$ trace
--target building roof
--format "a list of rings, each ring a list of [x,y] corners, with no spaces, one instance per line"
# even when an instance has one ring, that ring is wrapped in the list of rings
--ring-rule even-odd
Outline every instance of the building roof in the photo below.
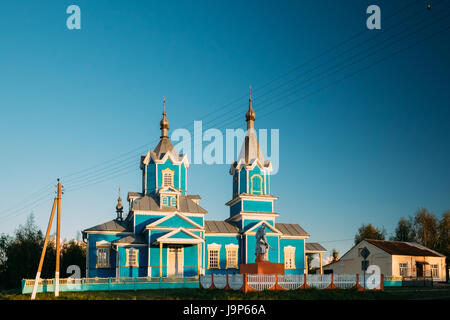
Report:
[[[159,142],[155,148],[152,152],[155,158],[160,160],[164,157],[166,153],[169,153],[174,159],[179,160],[180,156],[175,149],[170,140],[168,137],[162,137]]]
[[[132,211],[138,210],[143,211],[176,211],[177,209],[173,207],[160,207],[159,202],[159,197],[152,195],[146,195],[141,198],[136,200],[133,204]],[[179,197],[179,207],[178,211],[188,213],[206,213],[207,211],[196,203],[188,196],[180,194]]]
[[[426,256],[443,257],[445,256],[437,252],[419,244],[415,243],[406,242],[398,241],[388,241],[380,240],[364,239],[369,243],[392,255],[420,256]]]
[[[239,232],[239,228],[235,225],[225,221],[216,221],[208,220],[210,221],[205,220],[205,233],[237,233]]]
[[[325,252],[327,251],[321,244],[317,243],[305,243],[305,251]]]
[[[95,226],[88,229],[83,230],[83,232],[96,231],[108,231],[121,232],[125,232],[130,231],[128,227],[128,223],[125,221],[112,220]]]
[[[275,228],[279,230],[283,235],[298,236],[309,236],[309,235],[300,225],[291,223],[275,223]]]
[[[113,241],[114,244],[145,244],[147,243],[143,235],[138,234],[136,235],[131,235],[118,240]]]

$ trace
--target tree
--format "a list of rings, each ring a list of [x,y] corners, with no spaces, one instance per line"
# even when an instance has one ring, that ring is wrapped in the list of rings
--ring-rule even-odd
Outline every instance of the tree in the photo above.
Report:
[[[67,268],[72,265],[76,265],[76,266],[80,267],[81,272],[80,276],[85,278],[86,269],[85,271],[86,261],[86,246],[84,242],[75,240],[71,240],[71,241],[63,243],[61,251],[62,256],[61,257],[61,275],[65,275],[70,276],[70,274],[67,274]]]
[[[446,256],[446,260],[447,266],[450,262],[450,210],[447,210],[447,211],[443,213],[442,218],[439,223],[439,228],[438,226],[439,233],[437,246],[436,251]]]
[[[358,233],[355,236],[355,244],[357,244],[365,239],[384,240],[385,238],[386,232],[384,228],[384,226],[381,230],[377,228],[376,228],[371,224],[370,223],[366,225],[362,224],[362,226],[358,229]]]
[[[20,226],[16,229],[13,237],[2,234],[0,247],[1,265],[0,282],[3,287],[10,288],[19,287],[22,278],[33,278],[33,271],[31,267],[35,268],[38,264],[43,241],[43,237],[42,233],[34,223],[34,216],[31,214],[27,219],[25,224]]]
[[[436,249],[438,241],[438,220],[436,216],[428,211],[426,208],[419,208],[414,219],[414,227],[416,236],[416,240],[421,244],[431,249]]]
[[[6,289],[21,287],[21,280],[25,278],[34,280],[44,244],[44,238],[42,232],[34,222],[34,218],[31,214],[27,219],[25,224],[18,227],[13,236],[2,234],[0,237],[0,286]],[[61,247],[61,277],[65,277],[68,265],[78,265],[81,270],[81,277],[85,272],[86,251],[84,242],[72,241],[63,243]],[[51,278],[55,277],[56,257],[55,237],[53,236],[49,240],[45,255],[44,262],[41,274],[41,278]]]
[[[399,241],[414,242],[415,240],[415,235],[413,223],[412,218],[408,219],[402,217],[398,222],[397,226],[395,230],[395,235],[390,239],[394,241]]]

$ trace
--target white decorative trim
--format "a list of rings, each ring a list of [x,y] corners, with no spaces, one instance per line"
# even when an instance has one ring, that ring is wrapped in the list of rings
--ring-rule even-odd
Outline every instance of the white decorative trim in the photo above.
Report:
[[[183,214],[179,212],[174,212],[170,214],[169,214],[162,218],[157,220],[150,224],[145,227],[146,228],[150,228],[159,224],[175,216],[177,216],[199,229],[204,229],[202,226],[190,219]]]
[[[84,233],[89,234],[101,234],[118,235],[129,235],[134,233],[132,232],[114,231],[84,231]]]
[[[111,246],[111,242],[104,240],[100,240],[102,241],[97,241],[96,243],[96,247],[101,246]]]
[[[155,215],[159,216],[166,215],[167,213],[167,211],[151,211],[137,210],[133,210],[133,214],[136,215],[136,214],[143,215]],[[207,213],[187,213],[180,211],[176,210],[178,211],[174,211],[171,213],[177,212],[181,213],[186,216],[189,217],[205,217],[203,216]]]
[[[154,243],[162,243],[160,242],[167,243],[185,243],[189,244],[196,243],[200,243],[204,242],[204,239],[197,235],[182,227],[180,227],[160,237],[153,242]],[[171,236],[179,232],[183,232],[195,239],[178,239],[180,238],[174,239],[170,239]]]
[[[246,231],[243,233],[246,234],[252,235],[257,233],[253,231],[263,224],[265,224],[267,228],[268,228],[274,233],[278,235],[282,235],[282,233],[277,229],[268,223],[267,221],[263,220],[262,220]]]
[[[230,236],[234,237],[239,236],[239,233],[206,233],[206,231],[204,237],[209,236],[216,236],[214,237],[223,236]]]
[[[281,239],[307,239],[311,237],[309,235],[305,236],[299,236],[301,235],[296,236],[290,235],[281,235]]]
[[[262,170],[266,170],[270,173],[273,169],[272,167],[272,163],[269,159],[269,162],[267,166],[266,166],[259,161],[259,159],[252,159],[249,165],[246,165],[245,160],[241,159],[237,162],[236,166],[232,165],[231,164],[230,173],[233,175],[235,171],[239,171],[243,168],[247,169],[248,170],[253,170],[255,166],[257,166]]]
[[[207,244],[207,248],[208,250],[211,249],[220,249],[222,245],[221,244],[213,243],[211,244]]]
[[[152,152],[148,151],[143,161],[143,164],[148,165],[151,158],[155,163],[156,164],[164,164],[169,158],[174,165],[178,165],[182,163],[184,163],[187,169],[189,167],[189,163],[187,158],[187,154],[183,155],[181,160],[177,159],[176,159],[172,156],[171,152],[167,152],[162,159],[158,159],[154,157]]]

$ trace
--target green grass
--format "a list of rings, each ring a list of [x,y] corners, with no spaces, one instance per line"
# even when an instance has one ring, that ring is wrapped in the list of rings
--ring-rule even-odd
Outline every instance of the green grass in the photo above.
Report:
[[[130,291],[116,291],[62,292],[58,299],[63,300],[175,300],[183,299],[194,300],[200,299],[207,300],[270,300],[274,299],[281,300],[394,300],[417,299],[450,299],[450,287],[436,288],[416,288],[395,287],[387,289],[383,292],[379,291],[365,292],[359,292],[355,290],[319,290],[315,289],[287,291],[271,291],[255,292],[244,294],[238,291],[194,289],[177,289]],[[22,295],[16,290],[0,292],[0,299],[15,300],[26,300],[30,299],[30,294]],[[37,300],[55,300],[53,293],[41,293],[37,295]]]

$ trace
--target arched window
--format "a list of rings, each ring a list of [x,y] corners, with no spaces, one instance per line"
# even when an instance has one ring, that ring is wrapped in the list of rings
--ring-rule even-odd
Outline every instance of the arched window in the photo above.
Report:
[[[254,174],[251,178],[251,194],[263,194],[263,180],[262,176],[258,174]]]

